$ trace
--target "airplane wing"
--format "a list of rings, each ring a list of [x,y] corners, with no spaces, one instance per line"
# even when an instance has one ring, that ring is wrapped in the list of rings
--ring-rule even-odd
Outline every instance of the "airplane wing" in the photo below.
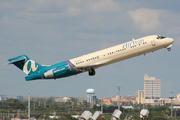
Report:
[[[99,67],[107,63],[108,63],[107,59],[106,61],[99,62],[92,64],[83,66],[71,67],[68,69],[78,69],[82,71],[88,71],[93,68],[94,69]]]

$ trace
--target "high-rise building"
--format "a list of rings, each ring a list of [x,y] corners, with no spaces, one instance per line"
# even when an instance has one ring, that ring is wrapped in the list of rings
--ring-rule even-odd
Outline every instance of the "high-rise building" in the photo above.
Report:
[[[138,90],[136,93],[136,100],[137,104],[144,104],[144,90]]]
[[[158,103],[159,100],[161,96],[161,80],[159,79],[154,78],[156,77],[149,77],[147,73],[144,75],[144,95],[145,101],[143,102],[148,103]]]

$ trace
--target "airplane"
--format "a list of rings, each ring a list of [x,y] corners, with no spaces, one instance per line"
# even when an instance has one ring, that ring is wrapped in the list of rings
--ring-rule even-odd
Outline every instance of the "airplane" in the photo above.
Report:
[[[160,35],[151,35],[149,36],[144,37],[137,39],[131,39],[133,40],[122,44],[121,44],[105,49],[95,52],[78,57],[61,62],[56,64],[50,65],[42,65],[32,60],[28,57],[25,55],[23,55],[9,59],[7,60],[9,61],[8,66],[9,64],[13,64],[16,66],[28,75],[28,76],[25,77],[25,80],[28,81],[40,79],[54,79],[67,77],[85,72],[89,72],[89,76],[92,76],[96,74],[95,69],[107,65],[124,60],[137,56],[141,55],[158,50],[166,47],[169,52],[171,49],[172,44],[174,41],[173,39],[168,37],[164,37]]]

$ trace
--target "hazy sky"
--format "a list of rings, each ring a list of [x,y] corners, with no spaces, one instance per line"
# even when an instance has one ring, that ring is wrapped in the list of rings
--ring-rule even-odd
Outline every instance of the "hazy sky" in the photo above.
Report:
[[[114,97],[117,93],[117,85],[121,84],[122,86],[120,94],[123,96],[126,95],[135,95],[138,90],[143,90],[144,74],[146,73],[151,77],[155,76],[157,79],[161,79],[161,93],[162,97],[169,97],[169,90],[175,90],[174,96],[175,95],[180,92],[180,7],[179,9],[180,0],[175,0],[171,1],[167,0],[151,0],[147,1],[141,0],[127,0],[123,1],[119,0],[15,0],[17,1],[11,0],[5,1],[1,0],[0,3],[0,83],[0,95],[26,95],[29,93],[32,95],[46,95],[82,97],[86,97],[86,89],[91,88],[95,89],[97,97]],[[175,39],[175,41],[170,52],[165,49],[163,49],[137,57],[100,68],[96,69],[96,75],[90,77],[87,72],[75,76],[54,80],[39,80],[26,82],[25,79],[26,74],[21,71],[13,65],[8,66],[3,64],[8,63],[7,59],[25,54],[37,62],[41,64],[47,65],[56,63],[76,57],[129,41],[133,38],[135,39],[149,35],[158,34]]]

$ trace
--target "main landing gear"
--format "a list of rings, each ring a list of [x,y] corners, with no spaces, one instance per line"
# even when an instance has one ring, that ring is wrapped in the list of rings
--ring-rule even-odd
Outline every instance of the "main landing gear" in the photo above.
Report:
[[[89,71],[89,76],[92,76],[96,74],[95,70],[91,68]]]
[[[171,51],[171,48],[167,48],[168,51]]]

